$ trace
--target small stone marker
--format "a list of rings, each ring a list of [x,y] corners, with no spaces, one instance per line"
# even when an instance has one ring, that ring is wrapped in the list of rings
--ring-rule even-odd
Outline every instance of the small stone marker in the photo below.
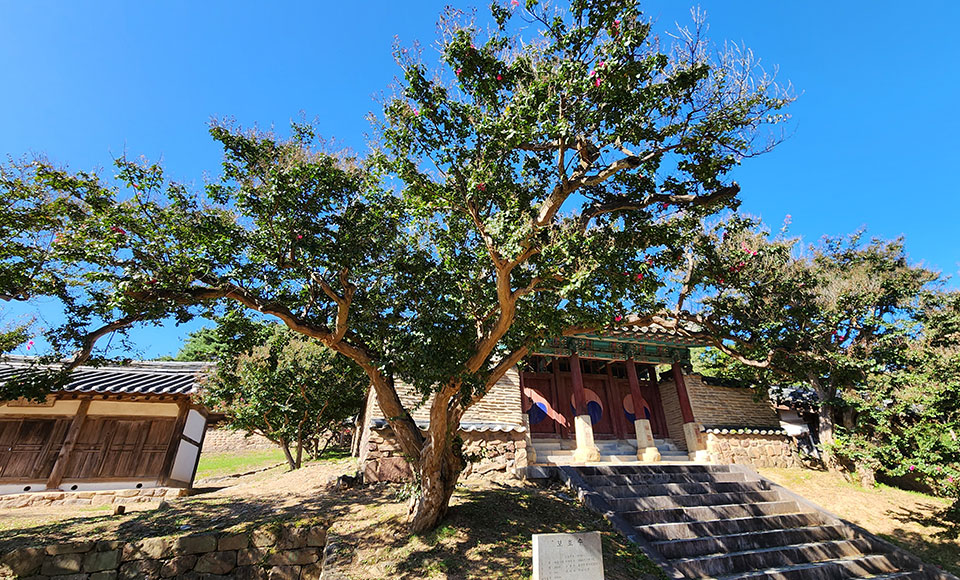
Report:
[[[533,534],[533,580],[603,580],[604,576],[600,532],[587,532],[584,533]]]

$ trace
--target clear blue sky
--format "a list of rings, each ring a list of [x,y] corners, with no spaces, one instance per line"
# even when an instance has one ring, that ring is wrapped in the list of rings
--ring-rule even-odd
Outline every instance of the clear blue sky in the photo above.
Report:
[[[108,168],[112,158],[125,152],[162,160],[173,178],[200,184],[205,173],[217,174],[220,153],[205,132],[209,118],[231,116],[242,124],[283,127],[301,112],[317,117],[324,134],[362,152],[367,112],[378,109],[374,97],[387,89],[396,72],[390,51],[396,35],[405,44],[434,41],[436,20],[445,2],[428,1],[282,2],[81,2],[0,0],[0,53],[4,83],[0,96],[0,155],[42,153],[75,169]],[[790,2],[716,0],[700,2],[708,14],[711,38],[744,43],[795,87],[800,99],[791,107],[793,135],[772,153],[747,162],[735,175],[742,187],[743,209],[777,226],[788,213],[793,217],[792,231],[812,241],[825,234],[845,234],[865,225],[872,236],[906,236],[910,257],[954,277],[950,285],[956,288],[960,257],[960,190],[957,173],[960,168],[960,3],[946,0],[900,3],[868,1]],[[137,332],[134,336],[145,357],[174,353],[189,326]],[[660,32],[689,21],[690,2],[664,0],[645,4]],[[24,311],[0,304],[10,318]]]

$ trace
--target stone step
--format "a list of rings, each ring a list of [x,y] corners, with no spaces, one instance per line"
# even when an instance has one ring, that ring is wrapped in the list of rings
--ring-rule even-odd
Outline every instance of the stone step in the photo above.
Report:
[[[672,441],[668,440],[663,440],[655,439],[655,445],[661,452],[665,450],[670,451],[681,451],[679,447]]]
[[[607,463],[616,465],[625,464],[634,464],[638,462],[637,452],[636,448],[628,448],[600,447],[601,460],[592,463]],[[537,464],[556,464],[567,465],[575,462],[573,449],[536,449]],[[685,452],[661,452],[661,462],[689,462],[689,457]]]
[[[717,576],[762,570],[770,568],[840,559],[852,559],[861,558],[871,552],[871,545],[869,541],[861,539],[807,543],[735,552],[725,554],[702,557],[675,559],[670,561],[674,568],[692,578],[713,578]],[[893,563],[884,557],[886,569],[881,566],[875,572],[894,572],[899,571]]]
[[[893,579],[902,580],[900,579],[907,580],[929,580],[930,576],[925,573],[921,570],[908,570],[910,571],[895,572],[895,573],[867,576],[871,580],[895,580]]]
[[[707,555],[762,549],[788,545],[852,539],[854,535],[850,529],[841,525],[830,525],[771,530],[766,530],[688,539],[659,541],[653,542],[653,546],[665,557],[669,559],[699,557]]]
[[[884,555],[880,554],[871,555],[842,558],[825,561],[776,566],[761,570],[738,573],[719,577],[719,580],[835,580],[848,578],[901,579],[927,578],[921,571],[902,571]]]
[[[560,456],[551,454],[549,455],[542,455],[538,454],[536,463],[544,465],[596,465],[600,464],[619,465],[628,465],[637,464],[639,460],[635,454],[631,455],[602,455],[599,460],[586,463],[575,461],[572,455],[566,455]],[[690,462],[689,458],[686,456],[662,459],[663,461],[678,462]]]
[[[763,491],[769,491],[763,483],[753,481],[717,483],[707,481],[707,482],[673,483],[634,485],[620,485],[598,486],[593,488],[607,498],[630,497],[641,497],[678,494],[685,494],[694,495],[716,493],[729,493]]]
[[[644,475],[637,474],[627,475],[587,475],[583,478],[593,487],[619,485],[642,485],[688,483],[737,483],[751,481],[742,473],[653,473]]]
[[[677,457],[688,458],[690,455],[686,452],[678,450],[666,450],[657,448],[662,457]]]
[[[571,453],[576,449],[576,443],[572,440],[548,439],[533,439],[533,448],[538,454]],[[623,455],[636,454],[637,448],[635,442],[627,441],[596,441],[595,443],[602,455],[610,454]],[[689,456],[672,442],[658,440],[655,445],[662,455],[685,459]]]
[[[689,578],[777,580],[836,580],[850,578],[905,580],[933,577],[917,569],[921,566],[894,553],[887,554],[881,543],[861,537],[850,527],[816,511],[809,511],[798,502],[784,497],[767,482],[734,466],[694,464],[639,464],[620,465],[601,463],[577,468],[584,481],[605,498],[611,509],[633,526],[639,536],[651,542],[649,546],[669,561],[676,570]]]
[[[689,495],[682,494],[639,497],[629,497],[611,498],[607,501],[618,511],[633,511],[649,509],[666,509],[682,507],[697,507],[731,505],[755,505],[763,503],[776,503],[782,499],[778,491],[750,491],[748,492],[722,493],[713,493]]]
[[[750,504],[738,504],[658,509],[650,509],[634,511],[624,511],[619,514],[633,525],[645,525],[669,522],[691,522],[720,519],[783,514],[802,513],[801,509],[795,501],[776,501]]]
[[[888,574],[874,575],[867,577],[871,580],[887,580],[898,579],[896,580],[904,579],[929,580],[930,576],[921,570],[909,570]]]
[[[538,454],[537,459],[537,463],[546,464],[566,464],[575,463],[572,454],[563,455],[559,455],[551,453],[544,456]],[[629,463],[639,461],[635,453],[628,455],[601,455],[601,459],[597,462],[590,463],[605,463],[618,464]]]
[[[643,475],[667,473],[679,473],[683,474],[698,473],[728,473],[734,471],[733,466],[729,465],[696,464],[692,465],[670,465],[649,464],[614,468],[602,466],[583,467],[579,470],[582,475]]]
[[[638,533],[651,541],[692,539],[707,536],[732,534],[759,531],[780,530],[824,525],[826,523],[819,514],[812,512],[749,517],[716,519],[693,522],[676,522],[641,525],[635,528]]]

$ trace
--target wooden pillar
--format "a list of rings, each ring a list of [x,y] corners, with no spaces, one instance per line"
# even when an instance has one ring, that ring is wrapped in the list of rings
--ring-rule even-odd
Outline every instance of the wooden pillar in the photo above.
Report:
[[[610,409],[611,417],[613,420],[615,432],[618,439],[628,439],[629,435],[633,433],[633,426],[629,424],[624,413],[615,411],[614,409],[619,409],[622,404],[620,391],[613,376],[612,367],[612,362],[605,365],[607,380],[605,386],[606,391],[605,396],[611,406]]]
[[[587,414],[586,399],[582,376],[582,372],[580,360],[578,355],[574,354],[569,357],[574,404],[575,416]]]
[[[170,476],[176,454],[178,450],[187,416],[190,406],[189,398],[182,398],[178,403],[178,414],[171,437],[165,455],[161,470],[161,485],[166,486],[170,485]]]
[[[650,422],[643,414],[643,409],[647,404],[640,390],[635,361],[631,358],[626,361],[626,366],[628,381],[633,402],[635,418],[634,423],[638,450],[637,455],[638,460],[646,462],[656,462],[660,460],[661,456],[654,439]]]
[[[647,372],[650,390],[649,395],[651,398],[647,401],[651,408],[651,427],[656,427],[658,432],[663,434],[665,437],[669,437],[669,430],[663,412],[663,405],[659,387],[659,381],[655,364],[645,364],[644,366]]]
[[[689,458],[695,461],[706,461],[706,447],[699,426],[695,421],[687,389],[684,381],[682,369],[680,363],[672,363],[672,373],[678,397],[683,423],[684,436],[686,441]]]
[[[595,443],[591,418],[587,411],[585,390],[584,389],[579,356],[574,353],[569,358],[571,370],[571,375],[575,414],[574,422],[577,446],[574,455],[574,461],[580,462],[599,461],[601,457]]]
[[[554,401],[558,417],[559,427],[559,434],[562,439],[569,438],[570,424],[566,421],[565,390],[563,387],[564,383],[562,382],[559,367],[560,358],[553,358],[551,363],[552,373],[552,382],[553,392],[555,396]]]
[[[683,377],[682,369],[680,363],[673,363],[672,368],[672,373],[679,401],[681,414],[684,424],[689,423],[694,421],[694,417],[689,397]]]
[[[57,489],[61,484],[68,465],[72,456],[72,452],[78,439],[89,409],[91,403],[91,399],[82,399],[75,415],[68,430],[62,446],[46,483],[47,489]]]

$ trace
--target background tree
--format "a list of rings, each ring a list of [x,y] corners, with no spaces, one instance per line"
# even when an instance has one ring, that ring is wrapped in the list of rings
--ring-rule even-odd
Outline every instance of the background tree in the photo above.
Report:
[[[265,339],[250,350],[238,354],[222,353],[216,369],[203,384],[203,400],[207,406],[226,415],[229,428],[262,435],[282,448],[290,469],[301,468],[304,450],[315,459],[320,458],[336,431],[342,428],[345,421],[357,415],[362,407],[368,384],[365,373],[348,359],[338,356],[315,339],[306,338],[279,325],[263,325],[258,329]],[[203,334],[213,343],[225,343],[222,327]]]
[[[224,343],[219,340],[217,328],[204,327],[190,333],[175,356],[169,358],[169,360],[188,362],[214,362],[227,355],[230,350],[230,343]]]
[[[29,192],[18,203],[51,216],[36,232],[53,240],[42,248],[47,267],[22,281],[24,288],[46,288],[65,303],[69,322],[47,336],[59,350],[76,352],[73,364],[93,355],[96,338],[134,324],[155,323],[171,313],[179,320],[214,314],[228,302],[266,314],[357,363],[365,372],[400,446],[421,482],[410,508],[413,531],[430,529],[442,518],[464,463],[456,435],[461,416],[522,357],[551,337],[605,328],[629,311],[658,313],[673,288],[667,273],[685,264],[684,249],[694,240],[704,218],[736,205],[739,188],[728,175],[743,159],[769,149],[762,127],[784,120],[779,112],[789,101],[746,50],[716,50],[695,30],[683,31],[675,47],[663,49],[634,0],[572,3],[569,12],[555,12],[528,0],[525,8],[494,5],[490,32],[452,12],[442,21],[441,66],[424,63],[418,50],[397,48],[402,74],[396,95],[386,100],[369,160],[319,151],[312,127],[296,123],[289,139],[217,123],[210,131],[225,149],[222,178],[207,185],[205,200],[164,177],[159,165],[119,160],[118,188],[94,175],[64,171],[45,163],[13,164],[5,190]],[[396,393],[398,379],[411,384],[429,401],[430,428],[422,433]]]
[[[960,389],[960,384],[941,368],[949,365],[951,348],[937,345],[949,344],[950,310],[941,293],[931,290],[939,275],[908,262],[902,240],[864,242],[862,234],[827,240],[803,250],[798,238],[770,237],[751,221],[733,219],[707,236],[703,243],[702,260],[691,273],[691,281],[708,289],[701,301],[702,310],[695,314],[680,312],[676,318],[702,324],[714,338],[715,354],[708,360],[719,374],[748,380],[763,389],[773,385],[802,385],[815,392],[819,401],[820,438],[829,465],[838,467],[838,459],[854,465],[868,483],[877,469],[894,474],[909,462],[893,459],[893,449],[926,450],[935,438],[926,437],[954,419],[960,406],[948,396]],[[942,375],[938,385],[928,384],[935,372]]]

